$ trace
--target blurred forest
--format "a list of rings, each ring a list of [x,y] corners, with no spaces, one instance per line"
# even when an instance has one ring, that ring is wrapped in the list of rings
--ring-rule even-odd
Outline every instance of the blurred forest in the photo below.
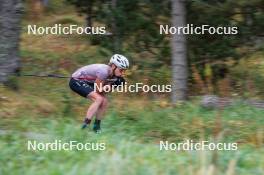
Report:
[[[264,130],[263,103],[264,95],[264,4],[263,0],[143,0],[0,0],[0,83],[0,118],[0,174],[88,174],[137,174],[170,174],[215,175],[219,174],[234,175],[263,175],[264,171]],[[99,135],[81,132],[79,125],[90,102],[76,95],[68,88],[68,78],[40,77],[48,75],[70,76],[74,70],[87,64],[98,63],[107,64],[113,53],[119,53],[128,57],[132,66],[126,73],[126,80],[131,84],[138,82],[146,84],[173,84],[173,93],[109,93],[110,105],[105,119],[102,123],[103,133]],[[40,134],[46,134],[46,140],[62,139],[62,141],[77,140],[81,142],[106,142],[109,148],[104,152],[33,152],[27,151],[24,145],[26,140],[34,138],[41,140]],[[179,142],[185,139],[202,140],[239,143],[238,151],[201,151],[163,152],[158,150],[157,146],[160,140],[167,140],[171,142]],[[159,35],[159,25],[165,24],[178,26],[188,24],[199,26],[206,24],[213,26],[237,26],[240,32],[236,35]],[[80,26],[105,26],[108,33],[104,35],[27,35],[27,28],[30,24],[44,27],[59,24],[66,26],[73,24]],[[25,75],[37,75],[38,77]]]
[[[132,1],[126,0],[119,1],[115,0],[110,1],[102,0],[73,0],[59,1],[37,0],[31,1],[27,0],[24,4],[24,10],[14,9],[14,14],[23,13],[22,24],[22,42],[19,51],[23,61],[24,48],[30,45],[23,40],[29,40],[36,36],[27,36],[23,34],[26,29],[26,24],[36,24],[46,26],[51,26],[57,23],[68,25],[75,24],[86,26],[106,26],[111,34],[103,35],[69,36],[69,40],[74,40],[77,44],[71,46],[77,48],[74,54],[68,55],[67,61],[72,61],[78,64],[87,64],[92,58],[96,61],[98,57],[106,59],[114,53],[122,53],[131,59],[132,65],[131,72],[128,76],[130,82],[142,80],[149,84],[158,82],[162,83],[173,84],[184,91],[182,95],[179,94],[179,100],[185,99],[187,95],[189,96],[207,94],[216,94],[222,96],[238,95],[242,97],[263,97],[263,57],[263,1],[259,0],[250,1],[210,1],[200,0],[181,3],[175,6],[183,5],[182,19],[171,19],[172,12],[171,3],[167,0],[161,1],[136,0]],[[173,42],[170,35],[159,35],[159,24],[170,24],[181,20],[182,25],[193,24],[197,26],[204,24],[215,26],[237,26],[239,30],[239,35],[190,35],[182,36],[187,42]],[[77,49],[81,42],[93,47],[94,53],[86,55],[86,63],[84,53],[81,58],[74,59],[75,55],[83,53]],[[174,49],[181,45],[185,45],[186,49],[182,50],[183,55],[171,55],[175,53]],[[9,72],[1,69],[2,73],[17,71],[18,67],[23,70],[23,64],[15,66],[9,66]],[[18,39],[9,40],[11,50],[18,50],[17,45]],[[20,62],[15,56],[7,51],[7,55]],[[182,70],[177,65],[182,63],[185,65]],[[66,69],[67,75],[71,73],[72,69]],[[59,43],[59,39],[57,44],[66,47],[65,43]],[[14,27],[19,25],[17,21],[13,23]],[[9,61],[5,65],[15,65]],[[53,61],[58,63],[65,58]],[[18,15],[14,18],[20,19],[22,15]],[[2,19],[8,21],[11,16]],[[2,64],[6,61],[2,55]],[[12,30],[18,35],[20,31]],[[55,39],[56,36],[46,36]],[[43,73],[48,70],[38,70]],[[2,32],[9,33],[2,28]],[[2,11],[3,14],[10,11]],[[1,40],[7,40],[3,36]],[[56,37],[61,39],[60,35]],[[13,1],[17,3],[23,2]],[[6,36],[16,35],[12,34]]]

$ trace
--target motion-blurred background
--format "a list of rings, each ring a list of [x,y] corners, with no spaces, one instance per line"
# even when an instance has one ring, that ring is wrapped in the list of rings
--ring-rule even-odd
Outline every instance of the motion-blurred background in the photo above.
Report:
[[[189,0],[185,1],[175,0],[152,1],[144,0],[2,0],[0,6],[0,87],[0,174],[149,174],[220,174],[257,175],[264,174],[264,128],[264,101],[264,44],[263,39],[264,4],[263,0],[235,0]],[[85,65],[95,63],[107,63],[113,53],[121,53],[129,58],[131,66],[126,75],[126,80],[131,84],[138,82],[146,84],[173,84],[173,93],[119,93],[109,94],[110,106],[102,125],[103,133],[98,135],[80,130],[80,126],[90,102],[74,94],[68,87],[68,79],[27,76],[22,75],[53,75],[70,76],[74,70]],[[238,151],[193,151],[187,152],[159,151],[159,140],[179,142],[185,139],[230,142],[236,142],[240,145]],[[64,141],[75,140],[82,142],[105,142],[107,146],[106,151],[91,152],[83,151],[27,151],[27,142],[30,138],[42,141],[51,141],[55,139]],[[52,26],[56,24],[85,26],[105,26],[108,34],[102,35],[27,35],[27,25]],[[168,25],[179,26],[191,24],[198,26],[205,24],[213,26],[237,26],[240,32],[236,35],[160,35],[159,25]]]

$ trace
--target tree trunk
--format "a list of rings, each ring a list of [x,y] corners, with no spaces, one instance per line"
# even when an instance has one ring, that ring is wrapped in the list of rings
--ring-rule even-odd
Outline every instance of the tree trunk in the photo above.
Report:
[[[20,26],[20,22],[21,20],[23,7],[22,0],[1,0],[0,7],[0,34],[1,32],[0,39],[0,83],[6,82],[8,79],[8,75],[9,75],[18,70],[20,66],[20,61],[18,53],[19,45]]]
[[[88,3],[87,11],[86,18],[86,26],[88,27],[92,27],[92,21],[93,9],[93,5],[94,1],[92,0],[90,0]]]
[[[112,28],[114,47],[114,52],[116,52],[116,53],[120,51],[121,44],[120,43],[119,33],[117,25],[116,14],[115,16],[117,5],[117,0],[112,0],[111,9],[112,7]]]
[[[186,100],[187,94],[186,96],[187,90],[187,67],[186,46],[186,38],[184,34],[174,34],[172,37],[171,43],[172,53],[172,103],[177,103],[175,102]],[[185,0],[171,0],[172,8],[171,14],[172,16],[172,25],[176,27],[181,27],[186,25],[186,21],[185,17],[186,13],[185,4]]]

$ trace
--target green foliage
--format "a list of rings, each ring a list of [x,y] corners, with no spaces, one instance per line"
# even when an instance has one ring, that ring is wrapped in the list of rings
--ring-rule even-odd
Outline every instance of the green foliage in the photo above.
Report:
[[[116,50],[116,44],[117,42],[119,52],[130,55],[134,65],[140,65],[140,69],[155,69],[158,67],[170,65],[170,37],[159,34],[159,24],[170,24],[170,1],[151,1],[147,0],[141,1],[135,1],[123,0],[118,1],[115,7],[108,1],[96,1],[68,0],[74,4],[79,12],[87,16],[92,16],[94,21],[105,24],[107,28],[113,35],[102,37],[91,37],[92,43],[103,47],[111,52]],[[220,60],[239,59],[246,54],[248,55],[252,54],[252,48],[263,49],[256,41],[262,33],[263,25],[262,21],[264,15],[261,9],[262,5],[260,0],[256,0],[251,2],[247,2],[243,0],[237,1],[214,1],[201,0],[197,1],[187,1],[186,5],[187,13],[187,23],[199,26],[206,24],[212,26],[237,26],[239,30],[239,35],[188,35],[188,54],[190,63],[198,62],[206,60],[212,62]],[[240,51],[240,48],[245,46],[249,48],[247,52]],[[92,7],[93,15],[87,14],[87,10]],[[197,69],[203,69],[205,65],[201,64]],[[142,73],[149,77],[153,74]],[[213,78],[217,79],[218,75],[213,74]]]
[[[255,38],[260,34],[261,22],[257,19],[260,14],[262,14],[259,8],[261,1],[255,1],[252,3],[240,3],[243,1],[195,1],[190,3],[189,1],[187,11],[188,11],[187,18],[188,16],[187,22],[199,26],[206,24],[213,26],[237,26],[239,30],[239,34],[234,36],[228,35],[229,36],[221,35],[207,35],[189,36],[189,43],[190,51],[194,53],[190,54],[195,56],[190,58],[197,61],[205,59],[209,59],[214,60],[233,57],[234,58],[241,58],[241,53],[237,52],[236,48],[246,45],[254,44],[255,40],[251,38]],[[237,14],[241,15],[241,20],[236,19]],[[251,21],[249,25],[249,21]]]
[[[91,14],[87,14],[87,10],[92,6],[92,10],[96,11],[93,19],[97,21],[106,25],[108,32],[112,32],[114,34],[107,37],[99,38],[101,42],[97,42],[96,38],[92,38],[92,42],[99,43],[102,47],[106,48],[111,51],[115,50],[115,43],[118,43],[118,48],[119,52],[132,53],[130,52],[138,53],[147,51],[151,54],[151,58],[146,58],[151,61],[158,66],[162,61],[163,57],[168,58],[169,52],[168,42],[163,42],[164,36],[159,34],[158,18],[163,14],[167,14],[168,10],[160,11],[156,10],[162,7],[166,7],[167,3],[162,3],[154,1],[153,2],[147,1],[129,1],[127,0],[117,1],[115,9],[110,2],[97,1],[101,3],[101,8],[97,8],[98,4],[96,4],[96,1],[70,0],[70,2],[74,4],[79,12],[87,16],[91,16]],[[134,57],[135,63],[139,63],[144,60]],[[160,51],[156,49],[160,47]]]
[[[263,85],[264,81],[264,63],[262,60],[262,52],[257,53],[248,58],[243,58],[245,59],[240,60],[240,62],[230,70],[231,76],[235,84],[236,90],[240,95],[247,97],[251,97],[260,98],[264,97]]]
[[[70,7],[69,6],[69,5],[65,3],[65,0],[48,0],[48,2],[46,10],[48,13],[52,14],[56,13],[54,14],[64,14],[68,12],[68,11],[73,9]]]

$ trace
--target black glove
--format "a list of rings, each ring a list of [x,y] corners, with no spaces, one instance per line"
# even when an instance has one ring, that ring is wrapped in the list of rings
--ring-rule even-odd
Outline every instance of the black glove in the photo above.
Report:
[[[125,79],[122,77],[116,77],[116,79],[113,83],[113,85],[119,86],[120,85],[124,85],[125,83]]]

